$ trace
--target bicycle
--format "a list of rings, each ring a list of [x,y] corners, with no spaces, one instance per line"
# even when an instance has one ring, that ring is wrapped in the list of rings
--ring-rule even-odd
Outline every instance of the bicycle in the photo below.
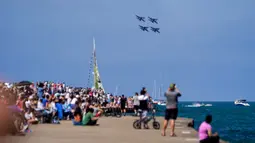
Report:
[[[140,118],[139,119],[134,121],[133,124],[133,128],[136,129],[141,129],[142,122],[144,122],[148,123],[152,120],[153,120],[152,123],[153,128],[157,130],[161,129],[160,128],[160,123],[156,120],[155,115],[155,111],[156,113],[155,109],[153,109],[152,114],[148,119],[147,116],[144,120],[142,117],[142,110],[138,110]]]

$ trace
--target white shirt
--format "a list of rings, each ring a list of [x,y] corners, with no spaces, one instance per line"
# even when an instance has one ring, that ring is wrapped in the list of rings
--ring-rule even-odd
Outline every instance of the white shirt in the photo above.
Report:
[[[86,108],[85,107],[86,103],[82,103],[81,106],[82,110]]]
[[[31,102],[29,100],[25,102],[26,108],[29,108],[31,106]]]
[[[71,98],[69,98],[71,97],[67,98],[67,104],[71,104]]]
[[[70,98],[70,94],[68,93],[66,93],[65,97],[66,99]]]
[[[62,91],[62,89],[59,85],[58,90],[61,91]]]
[[[133,98],[133,101],[134,105],[139,105],[140,104],[138,96],[135,95]]]
[[[28,120],[32,119],[33,117],[32,111],[30,114],[26,113],[25,114],[25,118]]]
[[[43,104],[44,103],[38,102],[37,107],[37,109],[42,110],[44,109]]]
[[[75,104],[77,100],[77,98],[73,98],[71,102],[71,104]]]
[[[55,102],[51,102],[51,105],[50,112],[58,110],[57,109],[55,105]]]
[[[120,103],[121,98],[118,98],[117,104],[121,104]]]
[[[148,96],[144,95],[139,95],[138,98],[138,100],[147,100],[148,98]]]

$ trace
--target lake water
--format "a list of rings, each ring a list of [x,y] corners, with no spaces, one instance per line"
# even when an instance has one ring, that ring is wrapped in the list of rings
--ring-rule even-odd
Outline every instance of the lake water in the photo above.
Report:
[[[200,107],[196,108],[192,107],[185,107],[185,105],[190,105],[193,103],[191,102],[180,102],[179,105],[179,115],[180,117],[184,117],[193,118],[195,122],[195,129],[198,129],[200,123],[204,121],[204,119],[207,114],[211,114],[213,116],[213,120],[212,124],[213,130],[214,131],[218,132],[221,138],[232,143],[255,143],[255,102],[250,102],[248,103],[252,106],[248,107],[235,106],[233,102],[203,102],[208,104],[212,104],[214,106],[208,107]],[[158,109],[157,115],[162,116],[164,116],[164,112],[165,108],[164,106],[159,106]]]

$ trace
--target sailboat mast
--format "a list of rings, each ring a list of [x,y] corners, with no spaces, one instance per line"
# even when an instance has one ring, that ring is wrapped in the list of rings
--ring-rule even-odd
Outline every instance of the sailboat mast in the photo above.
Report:
[[[118,93],[118,86],[117,84],[114,95],[117,95]]]
[[[160,99],[161,88],[159,86],[159,92],[158,95]]]
[[[155,98],[156,98],[155,95],[155,91],[156,93],[155,88],[155,79],[153,83],[153,88],[152,97]]]
[[[92,85],[91,73],[92,74],[93,74],[93,62],[94,58],[93,60],[94,55],[93,57],[94,53],[93,52],[95,51],[92,51],[92,54],[90,58],[89,65],[88,78],[87,88],[91,87]],[[92,76],[93,76],[94,75],[92,75]]]
[[[101,81],[99,72],[98,67],[96,56],[96,52],[95,50],[96,48],[95,43],[95,39],[93,36],[93,54],[94,68],[94,88],[97,89],[101,89],[105,92],[104,88],[103,87],[102,81]]]
[[[161,86],[160,90],[161,88],[160,93],[160,97],[162,97],[163,93],[164,88],[163,90],[163,84],[161,84]]]
[[[95,39],[93,36],[93,63],[94,73],[93,71],[94,75],[94,83],[93,85],[96,89],[96,74],[97,74],[95,70],[96,66],[96,58],[95,45]]]
[[[155,87],[155,93],[154,91],[155,96],[154,94],[155,98],[156,100],[157,98],[157,92],[156,83],[156,79],[155,81],[155,85],[154,83]]]

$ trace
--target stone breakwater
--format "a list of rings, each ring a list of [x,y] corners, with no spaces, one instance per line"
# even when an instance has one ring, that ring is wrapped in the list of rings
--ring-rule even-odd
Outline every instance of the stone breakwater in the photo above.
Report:
[[[13,136],[9,137],[1,137],[0,140],[1,143],[9,143],[13,142],[18,143],[54,143],[58,142],[63,143],[82,143],[86,142],[101,143],[111,143],[115,142],[120,143],[128,143],[132,142],[135,143],[139,142],[154,143],[191,143],[198,143],[197,132],[192,126],[194,122],[193,119],[183,118],[178,118],[176,122],[176,131],[177,137],[170,137],[169,134],[170,134],[168,129],[165,137],[161,137],[161,130],[156,130],[152,128],[147,130],[142,129],[138,130],[134,129],[132,125],[134,120],[138,119],[138,117],[132,117],[129,116],[120,118],[112,117],[104,117],[100,118],[99,122],[99,126],[73,126],[71,121],[62,121],[60,125],[45,124],[33,125],[32,128],[32,133],[29,133],[24,137]],[[164,118],[160,117],[155,118],[161,123],[161,129],[162,127],[163,119]],[[151,126],[151,123],[148,124]]]

